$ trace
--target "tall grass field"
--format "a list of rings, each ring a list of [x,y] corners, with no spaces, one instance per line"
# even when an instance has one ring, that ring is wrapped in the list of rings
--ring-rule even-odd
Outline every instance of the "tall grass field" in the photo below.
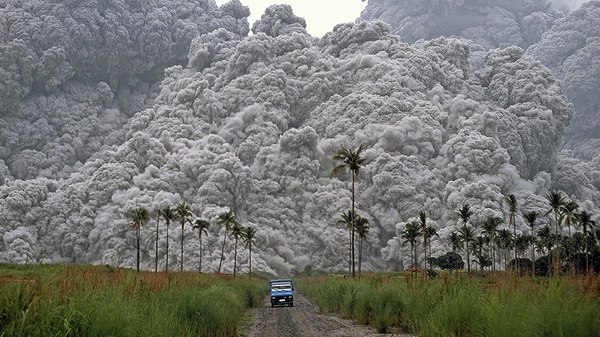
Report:
[[[95,336],[100,337],[119,336],[237,336],[245,310],[262,303],[267,289],[263,283],[246,279],[195,273],[144,273],[102,266],[59,265],[55,266],[16,266],[0,265],[0,336]]]
[[[413,334],[422,337],[455,336],[479,336],[500,337],[515,336],[532,337],[541,336],[589,337],[600,336],[600,279],[596,277],[549,279],[513,278],[490,280],[443,277],[431,280],[413,279],[400,275],[379,275],[364,276],[359,280],[328,276],[303,279],[299,286],[304,294],[315,302],[323,312],[333,312],[362,324],[369,324],[380,332],[396,332]]]

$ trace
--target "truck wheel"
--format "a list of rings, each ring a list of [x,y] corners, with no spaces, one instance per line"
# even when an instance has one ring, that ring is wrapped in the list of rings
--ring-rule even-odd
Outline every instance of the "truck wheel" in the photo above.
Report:
[[[273,303],[271,303],[271,307],[274,307],[276,305]]]
[[[290,303],[290,306],[293,307],[295,305],[292,303]]]

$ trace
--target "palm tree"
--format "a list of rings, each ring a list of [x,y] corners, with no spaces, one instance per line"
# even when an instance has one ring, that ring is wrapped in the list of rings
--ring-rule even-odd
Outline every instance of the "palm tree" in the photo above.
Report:
[[[348,149],[343,147],[331,158],[338,163],[333,169],[331,175],[335,176],[346,169],[350,170],[352,178],[352,194],[351,198],[352,206],[352,214],[355,214],[355,181],[359,174],[362,167],[366,160],[361,155],[365,147],[364,144],[360,144],[356,150]],[[354,217],[352,217],[351,236],[351,266],[352,276],[355,277],[355,265],[354,242]]]
[[[356,216],[355,223],[355,229],[357,234],[359,238],[358,251],[358,276],[360,279],[361,275],[362,254],[363,246],[363,241],[366,237],[369,231],[369,220],[359,215]]]
[[[577,216],[578,223],[582,227],[584,239],[584,248],[586,259],[586,273],[589,275],[590,270],[589,269],[590,266],[589,261],[589,241],[588,229],[593,227],[597,224],[592,219],[592,214],[585,211],[581,211]]]
[[[579,206],[576,202],[571,200],[572,201],[564,202],[560,207],[560,212],[565,224],[566,224],[568,228],[568,232],[569,238],[571,235],[571,228],[570,230],[571,224],[572,224],[577,221],[576,218],[576,211],[579,207]]]
[[[547,225],[543,227],[537,232],[538,242],[538,246],[542,248],[542,252],[544,255],[549,254],[550,254],[555,243],[556,242],[555,237],[556,234],[553,234],[551,228]]]
[[[467,263],[467,267],[469,278],[470,276],[470,257],[469,242],[473,239],[473,235],[469,235],[472,231],[470,233],[468,226],[468,219],[472,216],[473,212],[470,210],[470,206],[466,203],[457,213],[460,217],[463,222],[463,230],[461,231],[462,237],[465,243],[466,251]]]
[[[425,248],[424,246],[425,258],[425,268],[427,268],[426,262],[431,258],[431,238],[434,236],[438,235],[437,231],[434,227],[430,226],[427,226],[423,234],[427,238],[426,241],[427,244]]]
[[[492,262],[492,261],[489,255],[481,250],[475,250],[476,247],[473,247],[475,251],[475,255],[474,253],[476,259],[472,260],[475,262],[480,265],[480,269],[483,273],[484,267],[489,266],[491,266]]]
[[[249,251],[249,277],[251,280],[252,276],[252,246],[255,240],[257,230],[253,228],[247,226],[244,230],[243,235],[243,239],[245,244]]]
[[[233,225],[238,223],[235,215],[233,211],[228,211],[228,212],[220,214],[217,219],[216,224],[224,226],[225,230],[224,232],[222,248],[220,261],[217,273],[221,273],[222,263],[224,259],[224,250],[226,242],[227,235],[233,226]]]
[[[526,251],[529,247],[530,241],[532,241],[531,237],[529,235],[523,234],[522,235],[518,235],[514,241],[515,241],[514,245],[515,249],[517,252],[517,258],[519,258],[522,254],[526,252]],[[517,261],[514,262],[518,265]]]
[[[454,232],[449,236],[449,240],[452,246],[452,251],[456,253],[456,252],[461,251],[464,247],[463,243],[458,232]]]
[[[165,218],[166,224],[166,258],[165,271],[168,272],[168,268],[169,264],[168,262],[169,254],[169,226],[172,220],[176,218],[175,214],[173,210],[170,206],[168,206],[162,210],[161,213],[164,218]]]
[[[483,271],[485,266],[491,265],[491,261],[489,255],[485,253],[483,249],[489,242],[488,238],[484,236],[477,236],[473,241],[472,246],[474,255],[477,260],[473,260],[478,263],[480,267],[480,271]]]
[[[575,254],[584,251],[584,241],[583,234],[577,231],[574,235],[570,236],[565,236],[562,241],[562,249],[564,257],[568,257],[571,262],[573,262]]]
[[[515,198],[514,194],[509,194],[511,195],[505,196],[505,200],[507,203],[509,207],[509,227],[513,227],[513,237],[517,238],[516,229],[516,221],[517,203],[516,196]],[[519,269],[517,255],[516,247],[514,247],[514,255],[516,266],[517,272]]]
[[[417,266],[417,254],[416,250],[417,238],[421,235],[419,222],[415,221],[406,224],[405,229],[401,233],[401,238],[406,239],[401,243],[404,244],[409,243],[411,248],[412,256],[413,267],[416,268]]]
[[[336,222],[336,224],[345,226],[348,228],[349,234],[349,264],[348,266],[349,270],[349,275],[352,275],[352,245],[353,247],[352,237],[353,233],[351,228],[354,224],[354,220],[352,215],[354,211],[350,210],[346,212],[342,212],[341,216],[340,217]]]
[[[531,229],[531,236],[533,239],[531,240],[532,262],[532,276],[536,276],[535,269],[535,246],[534,248],[535,240],[535,231],[534,229],[536,220],[539,215],[539,213],[534,211],[530,211],[523,214],[523,217]]]
[[[184,225],[188,220],[188,219],[192,214],[189,206],[184,202],[183,202],[176,206],[174,211],[177,218],[181,219],[181,244],[180,267],[180,271],[183,271],[184,251]]]
[[[488,216],[482,225],[483,232],[488,239],[488,250],[491,251],[492,269],[492,273],[496,272],[495,271],[496,260],[495,251],[496,241],[497,229],[499,225],[503,223],[503,221],[501,217]]]
[[[137,251],[136,258],[136,271],[140,272],[139,271],[140,259],[140,237],[141,228],[144,223],[148,221],[149,217],[148,211],[142,207],[137,208],[133,209],[130,215],[133,221],[129,225],[129,227],[135,230],[136,238],[136,247]]]
[[[545,197],[548,201],[550,207],[546,213],[547,214],[554,213],[555,222],[556,242],[556,246],[558,246],[560,237],[559,228],[561,224],[562,220],[561,215],[561,208],[565,202],[565,199],[559,191],[552,191]],[[553,260],[553,264],[555,269],[555,273],[558,277],[558,273],[560,266],[559,255],[559,249],[557,249],[554,255]]]
[[[159,208],[156,212],[156,239],[155,244],[156,242],[156,248],[154,258],[154,272],[157,273],[158,273],[158,225],[160,222],[160,217],[162,216],[162,212]]]
[[[235,243],[234,246],[234,265],[233,276],[235,279],[237,268],[237,251],[239,239],[241,238],[243,239],[244,232],[245,232],[244,228],[240,223],[236,221],[236,222],[232,224],[230,234],[233,238]]]
[[[471,242],[475,240],[475,233],[473,229],[469,226],[464,226],[459,229],[458,233],[460,238],[464,243],[464,245],[466,249],[467,263],[468,269],[467,269],[469,277],[470,277],[471,273],[470,272],[470,259],[471,255],[470,254],[472,246]]]
[[[450,236],[448,238],[452,246],[452,252],[455,253],[462,250],[464,246],[460,236],[457,232],[452,232]],[[458,260],[457,263],[458,265]]]
[[[506,270],[508,264],[508,258],[510,246],[511,248],[513,244],[513,237],[509,230],[505,228],[500,230],[497,233],[497,244],[499,249],[505,251],[504,257],[505,263],[504,265]]]
[[[208,234],[208,229],[210,225],[208,221],[204,219],[199,218],[194,221],[194,222],[192,226],[194,229],[198,230],[199,234],[199,243],[200,247],[199,256],[199,266],[198,270],[200,274],[202,271],[202,259],[203,255],[202,236],[204,234]]]
[[[437,233],[433,227],[428,227],[427,224],[427,217],[425,212],[422,210],[419,214],[419,223],[421,227],[421,233],[423,237],[424,260],[424,270],[427,271],[427,255],[428,239],[434,235],[437,235]]]

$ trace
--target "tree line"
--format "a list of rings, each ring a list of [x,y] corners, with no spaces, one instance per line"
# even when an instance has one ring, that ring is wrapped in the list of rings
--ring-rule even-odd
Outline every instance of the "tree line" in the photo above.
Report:
[[[462,224],[447,238],[453,250],[438,257],[431,257],[430,239],[438,235],[435,228],[427,224],[427,214],[421,210],[417,221],[408,222],[399,235],[402,246],[409,245],[411,254],[411,268],[419,268],[417,247],[421,238],[424,252],[423,266],[425,270],[433,266],[445,269],[464,269],[464,263],[458,251],[465,254],[468,275],[471,276],[471,262],[478,264],[482,272],[486,267],[495,273],[497,265],[515,270],[518,274],[529,273],[533,275],[558,275],[567,270],[589,273],[593,270],[600,271],[600,229],[596,225],[592,213],[581,209],[577,202],[568,199],[558,190],[546,194],[547,210],[544,215],[532,210],[524,210],[519,214],[519,202],[513,193],[503,197],[508,209],[508,220],[506,226],[503,217],[489,216],[480,224],[471,222],[473,211],[468,203],[454,213]],[[335,176],[346,169],[351,175],[351,209],[342,213],[337,223],[346,226],[349,231],[349,275],[355,278],[355,237],[358,232],[359,242],[358,277],[361,273],[362,243],[369,230],[369,221],[355,212],[355,182],[366,160],[362,154],[365,148],[361,143],[355,150],[343,147],[331,158],[338,164],[333,168],[331,175]],[[528,225],[529,233],[517,233],[516,225],[518,215]],[[552,217],[553,227],[549,224],[542,226],[540,222],[542,216]],[[563,228],[567,227],[568,234],[563,234]],[[541,254],[536,258],[536,251]]]
[[[519,214],[517,198],[512,194],[505,196],[505,201],[508,207],[508,225],[500,228],[504,223],[504,219],[492,216],[488,217],[480,224],[470,222],[473,212],[467,203],[456,213],[462,223],[461,227],[450,235],[449,241],[452,246],[452,253],[465,251],[468,274],[471,272],[470,262],[477,263],[482,271],[488,266],[494,272],[497,265],[513,269],[519,274],[528,273],[535,275],[559,275],[567,270],[589,273],[594,269],[598,269],[598,258],[600,254],[600,228],[596,227],[596,223],[593,219],[593,214],[581,209],[577,202],[567,199],[561,192],[556,190],[546,194],[547,210],[544,214],[530,210],[524,210]],[[530,232],[517,233],[516,220],[519,215],[527,225]],[[541,216],[548,216],[553,219],[550,224],[541,225]],[[536,259],[536,252],[541,253]],[[567,233],[563,234],[566,226]],[[473,251],[473,260],[470,259]],[[450,264],[449,269],[454,269]]]
[[[190,225],[193,229],[198,231],[199,247],[199,251],[198,272],[202,272],[202,264],[203,250],[202,241],[203,235],[208,235],[208,230],[210,226],[210,222],[205,219],[197,217],[192,221],[193,214],[188,204],[182,202],[174,207],[168,206],[162,209],[156,210],[155,253],[155,266],[154,271],[158,273],[159,267],[159,240],[161,233],[159,225],[161,218],[165,221],[166,227],[166,240],[165,271],[169,272],[169,229],[171,224],[179,219],[181,228],[180,247],[180,263],[179,270],[183,271],[184,258],[185,228],[186,224]],[[234,240],[234,263],[233,276],[235,277],[237,273],[237,256],[238,248],[240,241],[248,249],[249,255],[249,277],[252,278],[252,247],[256,238],[257,230],[251,227],[245,227],[238,221],[233,210],[219,214],[215,223],[217,226],[224,227],[224,231],[219,264],[217,273],[221,273],[224,257],[224,252],[228,236]],[[143,207],[139,207],[132,210],[129,216],[132,220],[127,226],[135,231],[136,253],[136,270],[140,271],[140,245],[141,229],[149,220],[149,211]]]
[[[473,211],[468,203],[454,212],[461,224],[447,239],[453,250],[438,257],[431,257],[431,239],[438,235],[436,229],[427,223],[426,211],[419,212],[418,220],[407,223],[399,236],[402,246],[410,245],[411,268],[420,268],[417,248],[421,239],[424,253],[423,268],[427,270],[434,266],[444,269],[463,269],[464,263],[458,252],[465,254],[468,275],[471,276],[471,262],[477,264],[482,271],[487,267],[494,273],[498,265],[513,269],[520,273],[526,272],[535,275],[559,274],[566,269],[589,273],[600,261],[600,231],[591,213],[581,209],[575,201],[569,200],[559,191],[552,191],[545,196],[549,207],[544,214],[529,210],[519,214],[518,200],[513,193],[503,198],[508,207],[508,220],[505,227],[504,219],[491,215],[481,223],[472,223]],[[351,174],[351,209],[343,212],[336,223],[347,227],[349,236],[349,275],[356,277],[356,239],[358,235],[358,277],[361,273],[363,243],[369,231],[369,220],[356,212],[356,197],[355,184],[367,159],[362,155],[366,147],[362,144],[355,149],[341,147],[331,159],[336,163],[330,175],[335,176],[346,170]],[[184,227],[186,223],[198,231],[200,246],[198,271],[202,273],[202,236],[208,234],[209,221],[201,218],[191,219],[193,215],[188,205],[184,201],[173,208],[169,206],[156,211],[155,272],[158,272],[159,251],[158,244],[160,234],[159,223],[162,217],[166,223],[166,245],[165,272],[169,267],[169,225],[179,219],[181,227],[180,271],[183,271],[184,251]],[[242,226],[232,210],[217,216],[216,225],[225,227],[217,273],[221,273],[227,237],[234,239],[234,277],[237,272],[237,258],[238,246],[241,241],[249,251],[249,275],[252,276],[252,246],[256,237],[256,229]],[[140,255],[140,229],[149,219],[148,209],[140,207],[131,211],[129,227],[136,231],[136,270],[139,271]],[[529,233],[517,233],[516,222],[518,216],[522,217],[530,229]],[[547,224],[540,227],[540,216],[552,216],[554,226]],[[569,234],[564,235],[562,229],[566,226]],[[536,260],[536,252],[541,253]],[[571,228],[577,229],[573,234]]]

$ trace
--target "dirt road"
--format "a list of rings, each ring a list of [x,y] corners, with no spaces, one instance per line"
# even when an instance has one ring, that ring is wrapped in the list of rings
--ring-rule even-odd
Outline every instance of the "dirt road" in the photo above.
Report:
[[[254,317],[253,325],[250,329],[249,337],[318,337],[322,336],[343,337],[393,337],[408,337],[408,335],[388,334],[384,334],[378,333],[370,328],[356,325],[352,321],[346,320],[333,316],[318,314],[314,305],[300,294],[296,294],[294,300],[294,307],[278,307],[272,308],[268,300],[264,302],[263,306],[259,308],[253,309],[252,313]]]

